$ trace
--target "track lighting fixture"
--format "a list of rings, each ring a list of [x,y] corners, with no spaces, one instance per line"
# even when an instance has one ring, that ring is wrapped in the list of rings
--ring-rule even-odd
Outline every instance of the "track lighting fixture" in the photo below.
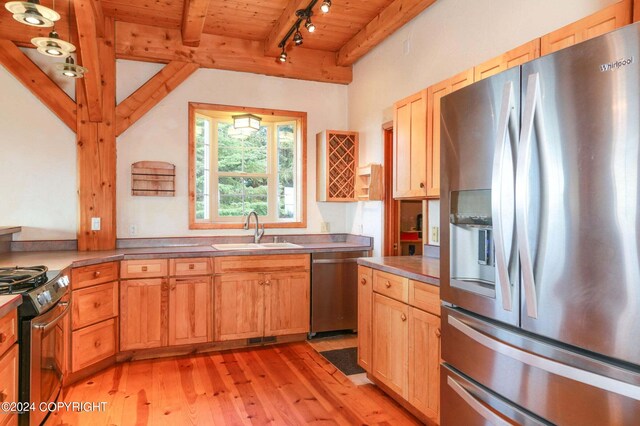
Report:
[[[39,27],[52,27],[55,21],[60,20],[60,15],[53,10],[40,5],[38,0],[33,0],[29,1],[10,1],[5,4],[6,9],[13,14],[13,18],[17,21],[27,25]]]
[[[59,39],[59,34],[54,30],[50,32],[48,37],[37,37],[32,39],[31,41],[37,48],[38,52],[48,56],[57,57],[61,57],[61,58],[69,56],[71,52],[75,51],[75,45]]]
[[[75,78],[82,78],[87,71],[88,73],[88,69],[76,64],[74,60],[71,56],[68,56],[65,61],[65,63],[60,63],[56,64],[56,69],[59,74],[66,77]]]
[[[297,18],[289,30],[277,46],[283,49],[278,59],[278,60],[283,63],[287,61],[287,53],[284,51],[288,41],[292,36],[295,46],[301,46],[303,42],[303,37],[300,31],[300,26],[304,21],[304,26],[309,33],[313,33],[316,29],[316,28],[311,19],[314,13],[313,8],[318,2],[320,0],[311,0],[306,8],[297,10],[295,14]],[[322,0],[320,10],[324,13],[328,13],[331,6],[331,0]]]

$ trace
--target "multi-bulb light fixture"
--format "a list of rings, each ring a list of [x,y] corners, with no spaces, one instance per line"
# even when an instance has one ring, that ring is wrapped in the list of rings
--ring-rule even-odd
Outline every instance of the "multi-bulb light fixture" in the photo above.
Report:
[[[52,10],[39,4],[39,0],[30,0],[28,1],[11,1],[5,4],[5,8],[13,14],[13,18],[19,22],[32,26],[41,27],[54,27],[47,37],[37,37],[32,39],[31,43],[36,46],[38,52],[51,57],[66,58],[65,63],[56,63],[56,69],[62,76],[74,78],[82,78],[88,70],[76,64],[70,54],[76,50],[75,46],[71,43],[60,39],[55,27],[55,22],[59,20],[60,16],[55,10],[55,0]],[[71,21],[70,0],[68,17],[69,27],[69,37],[71,34]]]
[[[295,14],[297,18],[295,22],[278,45],[281,49],[281,53],[277,60],[283,63],[287,61],[287,54],[285,50],[286,45],[289,39],[293,36],[293,41],[296,47],[302,45],[303,41],[303,36],[300,31],[300,27],[304,20],[304,27],[309,33],[313,33],[316,28],[311,19],[313,15],[313,7],[317,4],[319,0],[312,0],[306,8],[297,10]],[[331,6],[331,0],[322,0],[320,8],[321,12],[328,13]]]

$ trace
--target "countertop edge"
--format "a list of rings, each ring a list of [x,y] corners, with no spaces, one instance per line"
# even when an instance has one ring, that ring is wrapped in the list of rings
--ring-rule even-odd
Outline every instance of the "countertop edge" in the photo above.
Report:
[[[404,269],[397,267],[386,265],[381,264],[377,262],[370,260],[367,258],[358,258],[358,264],[364,266],[370,267],[374,269],[379,270],[397,275],[408,278],[413,280],[422,282],[439,287],[440,283],[439,277],[436,277],[408,271]]]
[[[21,232],[22,230],[21,226],[3,226],[5,227],[0,227],[0,236],[7,235],[8,235]]]
[[[18,308],[18,307],[22,302],[22,295],[18,294],[13,295],[6,295],[0,296],[1,299],[8,298],[8,300],[0,301],[0,317],[3,317],[9,313],[13,310]]]

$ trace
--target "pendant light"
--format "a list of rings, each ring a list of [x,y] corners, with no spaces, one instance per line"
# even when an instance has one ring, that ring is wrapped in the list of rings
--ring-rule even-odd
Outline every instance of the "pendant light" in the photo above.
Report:
[[[88,69],[79,65],[75,63],[74,59],[68,54],[64,63],[59,63],[55,64],[56,70],[59,74],[65,77],[72,78],[83,78],[84,74],[88,72]],[[71,38],[72,31],[71,30],[71,1],[69,1],[68,18],[68,23],[69,37]],[[74,49],[68,52],[70,53],[75,50],[75,46],[71,43],[63,42],[65,43]]]
[[[232,116],[233,121],[233,125],[235,129],[249,129],[253,131],[259,131],[260,127],[261,118],[255,115],[251,114],[244,114]],[[287,54],[282,51],[285,55]],[[286,55],[285,59],[286,61]]]
[[[48,56],[64,58],[70,55],[76,49],[74,45],[68,42],[59,39],[59,34],[54,30],[50,32],[48,37],[37,37],[32,39],[31,41],[37,48],[38,52]]]
[[[60,15],[53,10],[40,5],[38,0],[32,0],[28,1],[10,1],[5,4],[6,9],[13,14],[13,18],[17,21],[27,25],[39,27],[52,27],[55,21],[60,20]]]

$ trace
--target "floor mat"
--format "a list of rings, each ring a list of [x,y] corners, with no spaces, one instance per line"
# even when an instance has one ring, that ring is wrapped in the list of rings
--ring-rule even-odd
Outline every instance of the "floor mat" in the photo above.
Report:
[[[334,350],[319,352],[324,357],[346,375],[360,374],[366,372],[357,363],[357,347],[349,348]]]

